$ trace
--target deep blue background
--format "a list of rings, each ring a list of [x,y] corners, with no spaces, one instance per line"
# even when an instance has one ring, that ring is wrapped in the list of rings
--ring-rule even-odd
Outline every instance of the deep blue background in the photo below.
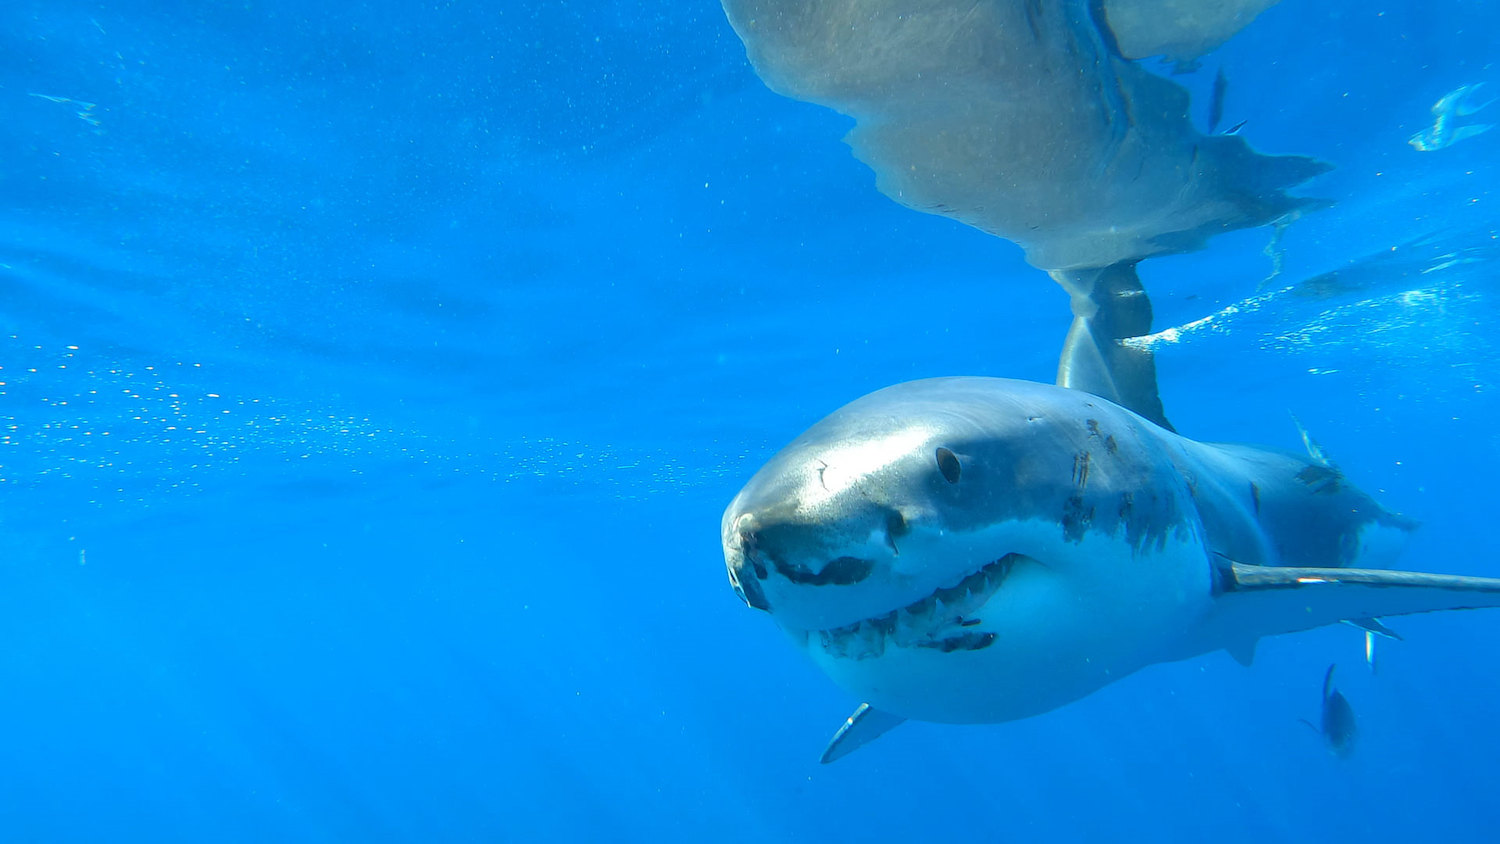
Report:
[[[1358,632],[1342,627],[1265,642],[1251,671],[1220,654],[1145,671],[1066,709],[1018,724],[962,728],[912,723],[832,768],[814,764],[824,740],[854,705],[728,590],[717,540],[721,508],[768,454],[823,414],[869,390],[919,376],[979,373],[1049,380],[1067,317],[1065,297],[1005,242],[893,205],[838,140],[848,121],[764,90],[715,3],[367,4],[14,2],[0,8],[0,795],[0,838],[10,841],[650,840],[654,841],[1489,840],[1494,830],[1498,614],[1464,613],[1405,619],[1377,677],[1363,669]],[[1173,420],[1189,436],[1296,445],[1292,409],[1359,483],[1425,523],[1406,559],[1411,568],[1496,575],[1496,246],[1499,131],[1429,154],[1405,144],[1446,90],[1487,79],[1496,93],[1493,3],[1286,0],[1182,80],[1202,98],[1221,65],[1231,81],[1224,117],[1261,150],[1319,155],[1339,167],[1307,189],[1339,204],[1292,226],[1279,287],[1354,263],[1336,296],[1282,295],[1160,349],[1163,389]],[[1263,230],[1223,236],[1203,252],[1144,264],[1162,327],[1190,321],[1251,296],[1270,271]],[[1353,759],[1333,760],[1298,718],[1316,719],[1321,670],[1333,659],[1365,732]]]

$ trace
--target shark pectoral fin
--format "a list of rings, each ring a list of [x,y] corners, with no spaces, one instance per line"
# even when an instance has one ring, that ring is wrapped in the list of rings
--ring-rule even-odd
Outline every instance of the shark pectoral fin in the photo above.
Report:
[[[1383,624],[1378,618],[1364,618],[1362,619],[1343,619],[1344,623],[1361,629],[1369,633],[1400,641],[1404,641],[1403,637]]]
[[[827,764],[837,760],[867,744],[905,721],[907,719],[872,708],[868,703],[862,703],[845,721],[832,738],[820,758],[820,763]]]
[[[1307,630],[1337,622],[1445,610],[1500,607],[1500,579],[1443,575],[1401,571],[1277,567],[1234,564],[1221,566],[1217,580],[1215,605],[1204,621],[1204,649],[1211,649],[1252,636],[1266,636]]]
[[[1223,648],[1240,665],[1247,668],[1251,667],[1253,663],[1258,639],[1252,638],[1227,645]]]

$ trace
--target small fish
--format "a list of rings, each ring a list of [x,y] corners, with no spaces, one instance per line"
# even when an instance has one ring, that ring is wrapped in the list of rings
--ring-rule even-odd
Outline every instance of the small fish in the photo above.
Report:
[[[1434,151],[1446,148],[1463,140],[1483,133],[1493,128],[1493,124],[1478,124],[1458,125],[1458,118],[1471,116],[1495,102],[1491,99],[1479,104],[1472,103],[1472,96],[1486,84],[1482,82],[1458,87],[1442,97],[1431,109],[1435,121],[1432,126],[1413,135],[1408,142],[1417,151]]]
[[[1330,665],[1325,675],[1322,700],[1321,733],[1328,751],[1338,758],[1347,758],[1353,751],[1358,732],[1356,718],[1352,708],[1347,700],[1333,685],[1334,665]]]
[[[1227,78],[1221,66],[1216,74],[1211,93],[1207,126],[1208,134],[1214,134],[1222,118],[1225,97],[1227,89]]]
[[[1248,120],[1243,120],[1221,133],[1227,136],[1237,135],[1246,124]]]
[[[1375,632],[1366,629],[1364,636],[1365,640],[1365,654],[1367,664],[1372,674],[1377,672],[1377,665],[1375,639]]]

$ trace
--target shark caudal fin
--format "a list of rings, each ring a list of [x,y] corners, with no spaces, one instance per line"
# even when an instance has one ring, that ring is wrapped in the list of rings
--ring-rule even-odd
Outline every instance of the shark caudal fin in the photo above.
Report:
[[[872,707],[867,703],[862,703],[845,721],[832,738],[820,758],[821,764],[828,764],[845,756],[874,740],[905,721],[902,717],[883,712]]]
[[[1374,626],[1370,620],[1381,617],[1448,610],[1500,607],[1500,579],[1385,570],[1251,566],[1224,561],[1218,572],[1214,605],[1202,625],[1199,652],[1234,646],[1248,638],[1303,631],[1347,620],[1368,630]]]
[[[1167,420],[1158,390],[1154,359],[1149,349],[1125,345],[1119,341],[1151,333],[1152,308],[1132,261],[1099,268],[1050,272],[1050,276],[1068,291],[1074,316],[1059,363],[1057,385],[1094,394],[1124,407],[1169,430],[1175,430]]]

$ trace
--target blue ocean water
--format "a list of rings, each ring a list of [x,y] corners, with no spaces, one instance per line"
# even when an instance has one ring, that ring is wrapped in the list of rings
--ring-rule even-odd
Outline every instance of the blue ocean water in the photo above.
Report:
[[[1080,702],[1029,721],[976,728],[910,723],[834,766],[816,764],[823,742],[854,705],[726,585],[718,531],[722,508],[767,456],[825,413],[873,389],[912,378],[963,373],[1052,380],[1067,298],[1007,242],[890,203],[840,142],[849,120],[765,89],[716,3],[395,4],[18,2],[0,12],[0,706],[0,839],[11,841],[1036,841],[1493,840],[1500,612],[1403,618],[1376,677],[1364,669],[1359,632],[1343,626],[1265,641],[1251,670],[1220,654],[1145,670]],[[1404,558],[1408,568],[1500,576],[1493,479],[1500,469],[1495,344],[1500,131],[1424,154],[1406,143],[1446,91],[1483,81],[1497,92],[1494,4],[1286,0],[1180,79],[1202,103],[1220,66],[1230,81],[1224,119],[1261,151],[1313,155],[1338,166],[1304,190],[1337,202],[1287,229],[1276,278],[1265,228],[1220,236],[1206,250],[1142,264],[1161,327],[1190,326],[1157,346],[1163,396],[1178,428],[1192,437],[1298,447],[1293,410],[1360,485],[1424,524]],[[1353,757],[1335,760],[1299,719],[1316,720],[1322,670],[1333,660],[1362,727]]]

